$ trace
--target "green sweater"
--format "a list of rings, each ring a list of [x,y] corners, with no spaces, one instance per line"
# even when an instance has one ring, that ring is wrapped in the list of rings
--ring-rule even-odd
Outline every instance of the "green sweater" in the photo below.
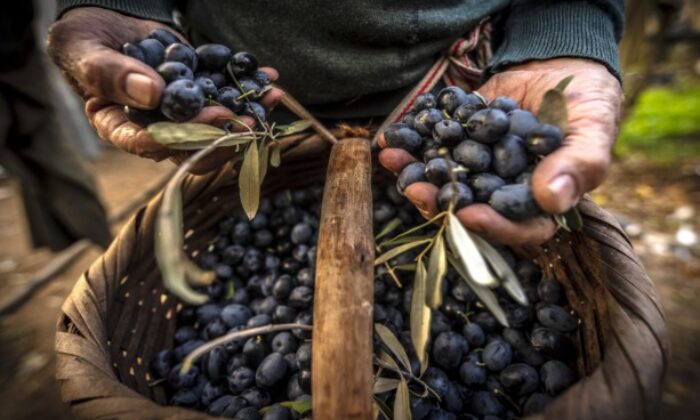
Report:
[[[494,16],[494,57],[486,71],[498,72],[510,65],[531,60],[565,56],[589,58],[604,64],[619,78],[618,43],[622,32],[624,16],[624,0],[559,1],[545,0],[352,0],[342,1],[314,0],[281,1],[265,0],[207,0],[174,2],[167,0],[57,0],[59,15],[73,7],[98,6],[135,16],[173,24],[173,11],[176,7],[182,14],[188,35],[195,44],[214,42],[225,44],[235,50],[246,50],[256,55],[261,63],[277,68],[281,74],[280,83],[299,100],[322,115],[344,118],[386,115],[411,86],[421,78],[441,51],[487,16]]]

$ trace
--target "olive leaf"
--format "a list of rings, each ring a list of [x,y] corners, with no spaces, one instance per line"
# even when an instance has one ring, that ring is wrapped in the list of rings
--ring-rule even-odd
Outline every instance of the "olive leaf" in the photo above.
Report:
[[[300,120],[292,123],[288,125],[282,126],[277,126],[276,131],[275,137],[283,137],[302,132],[308,129],[312,126],[312,122],[307,120]]]
[[[393,418],[393,413],[392,411],[383,400],[375,396],[374,395],[373,402],[373,403],[377,411],[387,420],[392,420]]]
[[[281,162],[281,148],[279,144],[275,142],[273,142],[271,146],[270,163],[271,166],[276,168],[280,166]]]
[[[416,263],[407,263],[405,264],[401,264],[393,266],[393,270],[398,271],[414,271],[418,268]]]
[[[438,233],[430,253],[428,268],[426,296],[426,303],[431,309],[436,309],[442,304],[442,283],[447,270],[446,251],[445,252],[444,239],[442,233]]]
[[[471,280],[480,285],[491,287],[497,285],[498,283],[486,264],[482,255],[470,235],[455,216],[449,212],[446,232],[449,245],[451,249],[459,259],[460,263],[466,270]]]
[[[259,168],[259,158],[257,145],[257,141],[252,141],[246,150],[240,171],[239,182],[240,197],[243,209],[249,219],[253,219],[257,212],[259,206],[261,182]]]
[[[510,296],[518,303],[522,305],[528,305],[527,297],[517,276],[500,253],[485,240],[481,238],[477,235],[473,235],[472,237],[488,263],[501,281],[501,285]]]
[[[569,75],[563,79],[555,86],[554,90],[556,90],[562,93],[564,92],[566,88],[574,78],[576,76],[572,75]]]
[[[568,224],[566,217],[562,214],[556,214],[552,216],[552,217],[559,227],[567,231],[567,232],[571,232],[571,230]]]
[[[395,218],[386,223],[386,224],[382,229],[377,235],[375,239],[375,241],[377,241],[382,238],[386,236],[400,226],[402,222],[400,218]]]
[[[403,378],[402,378],[397,388],[396,393],[393,410],[394,414],[394,420],[412,420],[410,397],[407,381]]]
[[[407,353],[397,338],[389,328],[379,323],[375,323],[375,330],[382,341],[387,347],[398,359],[406,370],[410,372],[411,370],[410,362]]]
[[[396,239],[396,238],[388,240],[383,242],[378,245],[381,248],[389,247],[408,243],[416,241],[420,241],[425,240],[430,241],[433,235],[417,235],[415,236],[409,236]]]
[[[506,313],[500,305],[496,296],[492,290],[476,283],[472,280],[458,259],[451,254],[447,254],[448,261],[467,284],[481,302],[494,316],[503,326],[508,327],[509,325],[507,319]]]
[[[410,242],[396,247],[391,249],[380,256],[375,260],[375,266],[383,263],[390,260],[395,257],[414,248],[426,243],[430,242],[430,238],[421,240]]]
[[[293,401],[288,401],[280,402],[279,405],[290,409],[300,414],[304,414],[312,409],[312,400],[307,398],[308,399],[301,399]]]
[[[190,261],[183,250],[184,246],[181,183],[188,171],[200,160],[215,150],[226,139],[221,138],[195,153],[182,163],[164,189],[156,221],[154,243],[155,258],[163,278],[163,283],[166,288],[184,301],[191,304],[200,305],[208,300],[207,295],[195,291],[188,285],[188,280],[192,280],[193,283],[202,284],[213,281],[214,277],[213,273],[208,273],[200,269]]]
[[[397,379],[382,377],[378,377],[375,381],[373,387],[373,394],[379,394],[390,391],[396,389],[400,381]]]
[[[379,359],[390,366],[395,371],[399,371],[400,369],[397,363],[392,356],[382,349],[381,349],[379,353]]]
[[[426,348],[430,333],[431,312],[430,308],[426,305],[426,279],[427,275],[425,266],[422,259],[417,262],[417,266],[414,279],[410,316],[411,338],[418,358],[421,366],[421,372],[424,372],[427,367],[427,359]]]
[[[207,124],[193,123],[184,123],[159,122],[148,125],[147,129],[149,135],[158,143],[164,145],[169,146],[185,142],[197,142],[207,140],[214,140],[226,135],[225,131],[219,128]]]
[[[566,220],[567,226],[574,230],[580,231],[583,227],[583,220],[580,212],[577,207],[570,208],[570,210],[563,214],[564,219]]]
[[[269,160],[270,150],[270,143],[266,141],[263,141],[259,150],[259,178],[261,181],[264,180],[267,173]]]
[[[234,297],[235,291],[235,287],[233,281],[234,280],[230,280],[226,282],[225,299],[226,301],[230,300]]]
[[[219,147],[227,147],[240,146],[248,143],[255,139],[261,133],[232,133],[222,137],[223,141],[219,143]],[[194,141],[185,141],[166,145],[168,148],[178,150],[198,150],[203,148],[212,144],[217,139],[204,139],[206,140]]]
[[[541,123],[551,124],[560,128],[563,133],[565,133],[568,127],[568,116],[565,99],[563,93],[557,90],[551,89],[545,92],[545,93],[537,113],[537,117]]]

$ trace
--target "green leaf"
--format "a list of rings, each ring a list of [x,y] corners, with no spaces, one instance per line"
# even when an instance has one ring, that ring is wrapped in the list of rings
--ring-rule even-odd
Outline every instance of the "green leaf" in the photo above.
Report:
[[[248,143],[255,139],[261,133],[234,133],[218,138],[224,140],[218,143],[220,147],[230,147],[243,145]],[[179,142],[181,143],[167,145],[168,148],[176,150],[199,150],[212,144],[212,143],[218,139],[209,139],[193,142],[189,141]]]
[[[448,212],[442,212],[435,216],[431,219],[419,225],[409,229],[396,236],[387,242],[392,242],[399,239],[406,237],[409,235],[434,224],[438,220],[445,216]]]
[[[374,404],[376,408],[386,420],[392,420],[393,418],[393,414],[392,410],[388,407],[384,401],[375,396],[373,398],[373,404]]]
[[[256,141],[252,141],[245,152],[244,159],[240,169],[239,184],[240,195],[242,206],[248,218],[253,219],[257,212],[259,204],[261,183],[259,176],[259,158]]]
[[[213,140],[226,135],[225,131],[219,128],[206,124],[190,123],[157,122],[148,126],[147,130],[150,136],[158,143],[167,146],[175,145],[179,143],[188,142],[195,142],[209,140]]]
[[[426,352],[426,348],[430,334],[431,310],[426,304],[426,279],[427,275],[425,266],[421,258],[417,263],[417,267],[414,279],[410,316],[411,338],[418,358],[421,366],[421,372],[424,372],[427,367],[428,358]]]
[[[396,356],[403,366],[405,370],[411,372],[411,365],[407,353],[397,338],[389,328],[379,323],[375,323],[375,330],[382,341],[392,353]]]
[[[400,369],[397,363],[392,356],[382,349],[381,348],[379,355],[379,357],[382,361],[390,366],[396,370],[400,370]]]
[[[554,90],[556,90],[562,93],[564,92],[566,88],[574,78],[576,76],[572,75],[569,75],[563,79],[555,86]]]
[[[408,386],[406,380],[402,378],[398,386],[396,393],[393,410],[394,414],[394,420],[412,420],[410,397]]]
[[[262,144],[259,150],[259,178],[261,182],[264,181],[267,172],[270,152],[270,142],[263,140]]]
[[[375,266],[383,263],[390,260],[395,257],[414,248],[426,243],[430,242],[430,239],[425,239],[403,244],[391,249],[380,256],[375,260]]]
[[[490,287],[499,284],[489,269],[480,252],[470,235],[462,225],[454,214],[450,213],[448,216],[448,222],[446,232],[449,245],[451,249],[458,258],[472,280],[479,285]]]
[[[230,300],[234,297],[235,289],[234,284],[232,280],[230,280],[226,282],[225,300]]]
[[[373,387],[373,394],[379,394],[393,390],[397,388],[400,380],[396,379],[383,377],[378,377],[375,381]]]
[[[492,290],[478,284],[473,281],[458,259],[450,254],[448,254],[447,257],[449,262],[475,294],[480,301],[494,316],[503,326],[508,327],[509,325],[507,319],[506,313],[500,305],[496,296]]]
[[[401,264],[391,267],[395,271],[414,271],[418,268],[416,263],[407,263],[405,264]]]
[[[304,414],[312,409],[312,400],[308,398],[303,399],[292,401],[288,401],[280,402],[279,405],[290,409],[300,414]]]
[[[430,241],[432,239],[432,235],[418,235],[414,236],[408,236],[400,238],[391,239],[383,242],[378,245],[381,248],[390,247],[398,245],[422,240],[426,240]]]
[[[555,221],[558,226],[559,227],[567,231],[567,232],[571,232],[571,230],[568,225],[568,223],[566,219],[563,214],[554,214],[556,215],[552,215],[553,220]]]
[[[477,235],[473,235],[472,237],[485,258],[501,282],[501,285],[510,296],[518,303],[522,305],[528,305],[527,297],[523,289],[517,276],[499,252],[485,240]]]
[[[579,231],[583,229],[583,220],[579,210],[575,206],[563,214],[563,215],[569,227],[574,230]]]
[[[551,124],[558,127],[563,133],[566,133],[568,126],[568,115],[565,98],[562,92],[554,89],[551,89],[545,92],[545,93],[537,113],[537,117],[541,123]]]
[[[427,280],[426,303],[431,309],[436,309],[442,304],[442,297],[441,286],[447,270],[446,252],[444,244],[444,239],[441,232],[436,237],[430,255],[429,259]]]
[[[402,221],[398,218],[395,218],[386,223],[386,224],[378,234],[375,239],[375,241],[379,241],[378,240],[392,232],[401,225]]]
[[[302,132],[308,129],[312,126],[312,122],[307,120],[300,120],[292,123],[288,125],[282,126],[278,126],[276,132],[275,137],[283,137]]]
[[[273,142],[271,147],[270,164],[271,166],[276,168],[280,166],[281,162],[281,148],[279,144],[275,142]]]

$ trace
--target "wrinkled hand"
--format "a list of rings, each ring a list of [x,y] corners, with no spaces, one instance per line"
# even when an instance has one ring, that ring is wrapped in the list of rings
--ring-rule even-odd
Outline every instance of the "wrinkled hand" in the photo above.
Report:
[[[186,152],[170,150],[153,141],[145,128],[129,121],[123,110],[123,104],[142,109],[154,109],[158,107],[165,83],[156,71],[144,63],[120,53],[123,43],[144,39],[154,28],[166,29],[181,37],[184,44],[188,42],[169,27],[157,22],[130,17],[106,9],[85,7],[71,10],[50,28],[47,46],[48,53],[74,88],[86,101],[85,110],[90,123],[101,138],[130,153],[156,160],[171,158],[179,162],[189,156]],[[210,106],[205,108],[191,121],[221,126],[227,122],[233,114],[226,107]],[[233,157],[234,149],[222,148],[199,162],[192,172],[203,173],[216,168]],[[271,89],[260,103],[266,107],[273,108],[284,94],[278,89]],[[277,72],[270,68],[262,68],[274,81],[278,76]],[[256,124],[253,118],[241,117],[251,127]]]
[[[569,58],[558,58],[519,65],[492,76],[478,91],[487,97],[508,96],[516,100],[522,108],[536,112],[545,92],[567,76],[573,74],[574,78],[565,91],[569,122],[563,146],[540,162],[533,173],[532,184],[535,198],[543,210],[551,214],[563,213],[576,204],[583,194],[598,186],[605,179],[611,160],[611,149],[617,136],[622,93],[618,80],[602,65],[588,60]],[[530,220],[517,222],[506,219],[486,204],[475,204],[460,210],[456,215],[467,228],[495,242],[511,245],[539,244],[551,238],[557,227],[550,217],[538,217]],[[431,184],[423,182],[410,185],[404,192],[426,218],[438,212],[436,198],[438,188]],[[388,169],[396,173],[415,159],[403,150],[387,148],[380,153],[380,162]],[[380,145],[385,148],[386,144],[382,135],[379,140]]]

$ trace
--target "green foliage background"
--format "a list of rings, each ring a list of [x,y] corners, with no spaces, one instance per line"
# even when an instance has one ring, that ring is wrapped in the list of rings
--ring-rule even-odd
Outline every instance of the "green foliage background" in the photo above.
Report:
[[[689,86],[651,87],[642,94],[631,115],[623,124],[615,150],[616,154],[623,157],[631,154],[642,153],[647,157],[661,163],[672,163],[678,160],[695,159],[700,157],[700,84],[694,84]]]

